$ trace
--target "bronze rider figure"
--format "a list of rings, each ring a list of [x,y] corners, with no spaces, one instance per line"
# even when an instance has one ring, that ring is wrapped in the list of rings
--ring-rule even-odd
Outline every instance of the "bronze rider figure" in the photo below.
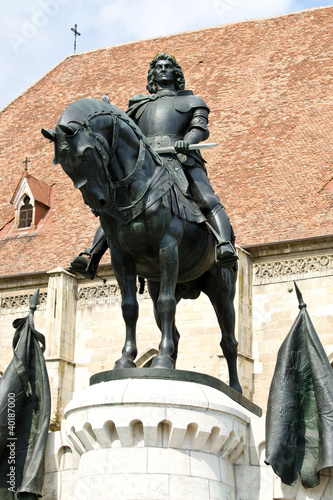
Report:
[[[218,241],[216,248],[216,261],[221,267],[232,268],[238,259],[234,245],[235,237],[229,219],[219,198],[215,193],[209,181],[202,156],[199,150],[189,150],[189,145],[198,143],[209,138],[208,121],[209,108],[202,99],[189,90],[185,90],[185,79],[181,68],[173,56],[165,53],[158,53],[150,64],[147,81],[147,89],[151,94],[140,94],[130,98],[127,113],[139,127],[155,151],[164,146],[174,146],[175,153],[159,154],[175,171],[180,170],[182,174],[177,184],[186,189],[185,183],[189,185],[189,193],[199,206],[207,221],[213,229]],[[71,269],[90,279],[94,279],[99,262],[108,247],[103,231],[100,226],[96,233],[92,247],[87,249],[72,261]]]

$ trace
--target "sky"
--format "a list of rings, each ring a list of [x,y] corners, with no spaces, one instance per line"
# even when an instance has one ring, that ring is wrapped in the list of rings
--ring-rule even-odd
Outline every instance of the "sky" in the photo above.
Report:
[[[221,25],[247,19],[271,17],[306,9],[333,5],[333,0],[168,0],[162,3],[150,0],[0,0],[0,110],[21,94],[66,57],[74,53],[74,34],[71,29],[77,24],[78,31],[76,52],[83,52],[128,42],[158,37],[195,29]]]

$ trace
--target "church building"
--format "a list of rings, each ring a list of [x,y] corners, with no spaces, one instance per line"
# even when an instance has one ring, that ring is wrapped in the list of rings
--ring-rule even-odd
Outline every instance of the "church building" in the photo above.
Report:
[[[171,53],[183,69],[187,88],[205,101],[209,108],[209,142],[217,143],[216,147],[202,151],[209,178],[229,217],[236,235],[239,269],[235,302],[239,376],[244,396],[262,409],[263,414],[257,426],[251,446],[257,457],[250,464],[260,472],[253,481],[258,495],[245,497],[236,489],[230,499],[305,499],[303,486],[285,487],[264,462],[265,436],[265,418],[269,391],[276,364],[278,351],[299,312],[294,280],[301,290],[310,316],[331,365],[333,361],[333,38],[332,24],[333,7],[324,7],[271,18],[245,21],[108,47],[68,56],[0,112],[0,214],[0,371],[2,375],[12,358],[13,321],[28,314],[30,297],[40,288],[40,304],[35,314],[35,328],[46,336],[45,356],[52,392],[52,418],[64,410],[76,394],[88,387],[91,375],[113,368],[121,353],[126,333],[120,303],[120,290],[114,275],[109,254],[104,256],[93,282],[69,270],[71,260],[91,244],[99,222],[60,165],[53,164],[54,146],[41,135],[41,128],[54,128],[61,114],[70,103],[83,97],[100,99],[107,92],[112,104],[125,111],[130,97],[146,92],[147,72],[151,61],[158,52]],[[197,300],[182,300],[177,307],[176,323],[181,336],[177,368],[209,375],[228,383],[228,369],[220,347],[221,333],[213,308],[207,297],[202,294]],[[57,496],[54,482],[57,473],[69,484],[79,464],[63,437],[63,430],[50,437],[46,467],[48,474],[46,500],[70,500],[71,496]],[[139,297],[138,346],[137,367],[148,367],[158,351],[160,333],[154,319],[152,303],[146,287]],[[322,472],[320,485],[306,497],[315,500],[330,500],[333,494],[332,468]],[[233,464],[246,479],[245,464],[238,456]]]

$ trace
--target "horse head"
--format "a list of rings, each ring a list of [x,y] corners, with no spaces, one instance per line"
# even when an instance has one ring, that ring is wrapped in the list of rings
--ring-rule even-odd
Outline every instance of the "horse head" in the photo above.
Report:
[[[60,118],[55,129],[41,129],[43,136],[54,143],[55,155],[53,160],[54,164],[60,164],[63,169],[73,182],[76,189],[80,189],[85,203],[94,209],[106,209],[110,203],[107,166],[110,154],[108,149],[107,140],[101,132],[97,133],[92,129],[89,120],[79,116],[78,109],[78,104],[81,101],[76,101],[70,104]]]

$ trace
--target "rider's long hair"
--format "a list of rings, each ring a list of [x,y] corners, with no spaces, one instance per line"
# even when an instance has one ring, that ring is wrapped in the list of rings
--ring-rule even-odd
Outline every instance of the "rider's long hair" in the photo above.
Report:
[[[157,87],[154,74],[154,70],[157,62],[162,59],[171,61],[173,65],[175,73],[175,86],[176,90],[185,90],[185,78],[182,71],[180,66],[174,57],[168,54],[162,52],[162,53],[157,54],[151,62],[148,72],[147,80],[147,84],[146,89],[152,94],[157,91]]]

